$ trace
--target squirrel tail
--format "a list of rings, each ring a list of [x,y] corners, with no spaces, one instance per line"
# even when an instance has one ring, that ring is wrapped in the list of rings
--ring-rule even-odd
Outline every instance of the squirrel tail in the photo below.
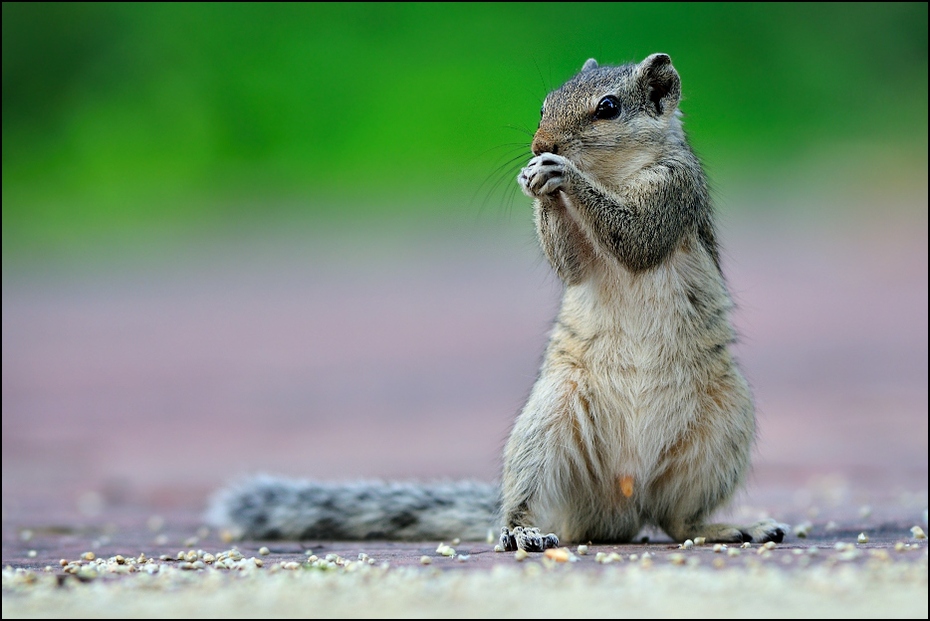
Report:
[[[283,539],[362,540],[366,539],[411,540],[447,539],[484,540],[493,526],[499,510],[499,489],[495,484],[473,481],[424,483],[366,480],[344,483],[336,483],[258,476],[225,488],[214,496],[207,511],[206,521],[237,538],[262,539]]]

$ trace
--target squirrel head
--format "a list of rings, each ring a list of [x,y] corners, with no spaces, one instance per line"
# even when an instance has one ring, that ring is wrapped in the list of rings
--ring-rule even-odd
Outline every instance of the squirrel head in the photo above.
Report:
[[[588,59],[577,74],[547,96],[541,111],[541,121],[530,147],[535,155],[547,152],[561,155],[573,161],[582,170],[616,180],[616,174],[602,169],[606,166],[618,170],[608,160],[618,165],[622,159],[653,160],[661,154],[662,146],[670,141],[678,144],[684,140],[679,119],[678,105],[681,93],[680,78],[667,54],[657,53],[649,56],[641,62],[617,66],[600,66],[595,59]]]

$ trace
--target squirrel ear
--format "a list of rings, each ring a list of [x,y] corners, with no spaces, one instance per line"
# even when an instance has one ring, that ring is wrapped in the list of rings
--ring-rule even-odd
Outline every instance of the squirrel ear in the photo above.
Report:
[[[594,69],[598,68],[598,62],[593,58],[589,58],[584,64],[580,72],[585,72]]]
[[[658,53],[649,56],[636,67],[637,78],[640,83],[652,109],[659,116],[675,109],[680,99],[680,77],[672,65],[670,57],[666,54]]]

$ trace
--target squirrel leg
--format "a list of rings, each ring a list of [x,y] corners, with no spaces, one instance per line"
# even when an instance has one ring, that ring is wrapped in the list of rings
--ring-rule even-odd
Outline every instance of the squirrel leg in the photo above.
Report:
[[[569,161],[560,156],[548,152],[531,159],[518,177],[518,182],[525,193],[534,199],[534,216],[539,239],[547,258],[563,282],[570,284],[580,281],[593,256],[593,247],[578,224],[568,212],[565,202],[565,184],[567,171],[575,171]]]
[[[693,402],[702,404],[692,415],[692,421],[666,449],[648,489],[649,510],[660,527],[676,541],[703,537],[710,543],[782,541],[788,527],[771,519],[746,526],[726,523],[707,523],[706,518],[729,500],[740,486],[749,467],[755,425],[752,404],[745,381],[721,359],[716,380],[707,383],[694,397]]]

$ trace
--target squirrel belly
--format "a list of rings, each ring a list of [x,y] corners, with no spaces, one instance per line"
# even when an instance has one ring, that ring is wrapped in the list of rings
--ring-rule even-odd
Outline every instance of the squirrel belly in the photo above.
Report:
[[[428,483],[363,480],[345,483],[336,483],[262,476],[256,476],[221,490],[211,501],[206,518],[208,523],[225,530],[235,538],[306,540],[310,539],[333,540],[450,540],[457,537],[467,540],[485,540],[488,530],[496,526],[499,513],[499,488],[489,483],[465,480],[461,481]]]

